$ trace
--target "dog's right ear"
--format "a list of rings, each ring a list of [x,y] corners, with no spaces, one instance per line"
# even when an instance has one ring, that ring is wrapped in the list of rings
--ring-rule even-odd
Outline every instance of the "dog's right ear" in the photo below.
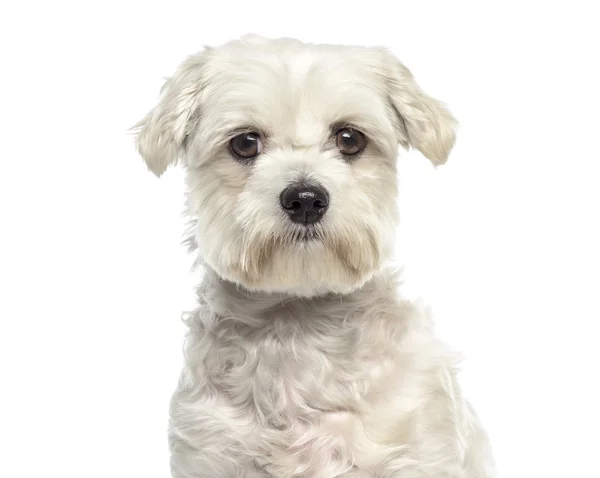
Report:
[[[159,103],[147,115],[132,128],[135,134],[137,150],[144,160],[149,168],[156,176],[160,176],[170,165],[175,164],[183,152],[187,138],[191,131],[191,117],[198,112],[200,105],[200,98],[204,82],[203,75],[203,68],[206,63],[208,48],[201,53],[190,57],[180,65],[174,75],[166,81],[161,89]]]

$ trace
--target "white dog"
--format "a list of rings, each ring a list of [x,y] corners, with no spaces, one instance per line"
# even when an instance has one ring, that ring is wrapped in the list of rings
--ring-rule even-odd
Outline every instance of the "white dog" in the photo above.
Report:
[[[437,165],[445,162],[455,141],[455,120],[442,104],[420,90],[408,69],[385,49],[308,44],[293,40],[247,36],[217,48],[209,48],[187,59],[163,87],[158,105],[137,125],[137,148],[151,170],[158,176],[179,159],[185,166],[188,188],[187,209],[193,224],[189,240],[206,269],[197,309],[189,317],[184,370],[172,401],[170,435],[172,475],[177,478],[308,477],[488,478],[495,475],[486,436],[469,404],[463,399],[455,377],[455,357],[434,335],[428,314],[398,296],[396,276],[384,266],[392,254],[398,218],[396,164],[398,145],[415,148]]]

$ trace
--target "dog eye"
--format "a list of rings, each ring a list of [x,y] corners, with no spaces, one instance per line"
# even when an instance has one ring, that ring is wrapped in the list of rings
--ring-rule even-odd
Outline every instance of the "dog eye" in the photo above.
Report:
[[[340,129],[336,134],[336,146],[343,155],[348,156],[353,156],[362,152],[366,146],[366,138],[361,132],[348,128]]]
[[[232,139],[229,144],[231,153],[236,159],[245,160],[251,159],[259,155],[263,149],[263,144],[259,133],[249,132],[248,133],[244,133],[237,136]]]

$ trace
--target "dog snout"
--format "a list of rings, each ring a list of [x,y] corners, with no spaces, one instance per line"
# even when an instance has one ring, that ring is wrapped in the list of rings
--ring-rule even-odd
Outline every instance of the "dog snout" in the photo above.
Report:
[[[282,191],[280,198],[280,202],[283,209],[293,222],[301,224],[314,224],[321,220],[328,208],[329,204],[329,195],[323,187],[317,184],[293,184]]]

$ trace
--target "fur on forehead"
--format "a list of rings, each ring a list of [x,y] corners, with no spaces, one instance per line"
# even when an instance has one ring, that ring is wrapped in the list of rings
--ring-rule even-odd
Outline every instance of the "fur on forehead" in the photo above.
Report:
[[[158,104],[135,126],[137,149],[151,170],[158,176],[178,160],[197,161],[207,157],[241,129],[259,129],[262,133],[277,135],[293,146],[305,146],[321,142],[335,125],[350,124],[363,131],[386,156],[395,156],[397,145],[416,148],[436,165],[445,162],[454,144],[456,122],[444,105],[422,91],[407,68],[387,50],[382,48],[336,45],[310,44],[287,38],[273,39],[250,35],[216,48],[209,47],[184,61],[163,87]],[[192,144],[205,154],[186,159],[185,151]]]
[[[225,143],[233,135],[244,129],[257,129],[273,140],[280,140],[282,145],[305,147],[324,143],[336,127],[351,125],[362,131],[388,156],[395,156],[397,147],[394,131],[393,112],[380,89],[374,72],[363,66],[360,58],[319,50],[284,50],[280,53],[260,50],[257,54],[239,49],[239,54],[217,55],[206,69],[206,86],[200,95],[201,111],[196,142],[207,153]]]

